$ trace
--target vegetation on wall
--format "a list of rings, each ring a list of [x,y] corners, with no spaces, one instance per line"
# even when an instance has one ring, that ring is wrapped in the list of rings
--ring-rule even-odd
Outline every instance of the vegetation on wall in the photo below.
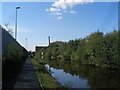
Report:
[[[5,45],[3,48],[3,49],[5,53],[6,54],[2,55],[2,69],[3,73],[2,71],[3,76],[2,79],[3,77],[2,81],[3,81],[2,87],[5,88],[13,87],[13,84],[8,85],[10,84],[8,83],[14,83],[14,77],[15,79],[18,75],[23,64],[25,60],[25,57],[27,57],[28,53],[26,49],[21,46],[12,36],[11,38],[11,35],[6,32],[5,31],[6,35],[6,36],[5,40],[4,38],[2,39],[6,41],[5,42],[3,45]],[[12,80],[13,78],[13,82]]]
[[[18,67],[19,68],[22,64],[24,62],[24,58],[26,58],[28,54],[29,53],[25,50],[27,49],[24,49],[24,48],[20,46],[15,43],[12,43],[7,45],[6,55],[4,56],[5,58],[3,62],[4,62],[3,65],[4,66],[9,65],[13,67],[15,67],[16,71]]]
[[[48,48],[42,51],[36,52],[36,54],[40,55],[40,53],[44,52],[44,55],[46,59],[56,59],[74,62],[80,62],[81,64],[85,64],[97,66],[103,67],[114,68],[120,68],[119,49],[120,51],[119,43],[120,43],[119,39],[119,35],[120,31],[118,31],[114,30],[114,31],[109,33],[103,34],[103,32],[97,31],[84,38],[77,39],[68,41],[69,42],[64,42],[58,41],[51,43]]]
[[[23,51],[21,47],[19,47],[12,43],[13,44],[8,45],[7,48],[7,59],[12,60],[16,58],[20,58],[21,59],[23,55]],[[12,57],[11,58],[11,56],[12,56]]]

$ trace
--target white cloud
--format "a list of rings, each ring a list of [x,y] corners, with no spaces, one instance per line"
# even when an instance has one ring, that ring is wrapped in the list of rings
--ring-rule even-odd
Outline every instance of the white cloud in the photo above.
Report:
[[[50,9],[46,9],[47,12],[52,12],[53,15],[62,15],[63,12],[66,13],[76,14],[77,12],[73,10],[72,9],[73,8],[78,5],[87,3],[92,2],[94,1],[92,0],[59,0],[55,2],[54,2],[51,7]],[[56,18],[59,20],[63,18],[62,16],[60,17],[60,16]],[[68,11],[68,9],[71,9],[71,10],[72,11]]]
[[[54,15],[62,15],[62,13],[54,13]]]
[[[62,18],[64,17],[60,16],[55,19],[59,20],[64,19]]]
[[[61,8],[62,9],[66,9],[67,8],[66,1],[64,0],[60,0],[52,4],[52,7]]]
[[[49,9],[46,9],[47,13],[49,11],[53,12],[62,11],[58,8],[53,8],[53,7]]]
[[[63,9],[72,8],[77,5],[86,3],[93,2],[93,0],[61,0],[54,2],[52,5],[52,7]]]
[[[73,10],[71,10],[70,13],[72,14],[76,14],[77,12]]]

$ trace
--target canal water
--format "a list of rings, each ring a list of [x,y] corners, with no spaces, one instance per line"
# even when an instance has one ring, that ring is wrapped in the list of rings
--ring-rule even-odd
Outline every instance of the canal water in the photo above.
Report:
[[[59,61],[54,61],[52,60],[50,61],[45,65],[46,67],[50,72],[52,76],[53,77],[60,83],[64,86],[68,88],[120,88],[120,71],[116,70],[115,72],[115,70],[105,69],[89,66],[85,65],[80,65],[82,64],[76,63],[74,61],[74,63]]]

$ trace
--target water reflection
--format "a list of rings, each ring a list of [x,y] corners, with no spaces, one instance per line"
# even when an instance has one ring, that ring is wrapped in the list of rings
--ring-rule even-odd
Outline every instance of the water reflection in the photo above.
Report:
[[[79,64],[80,63],[71,63],[69,62],[55,61],[52,60],[47,62],[49,63],[45,66],[48,67],[50,66],[50,68],[49,68],[52,73],[51,74],[52,76],[58,80],[58,82],[59,82],[63,85],[67,87],[78,88],[120,88],[120,73],[119,71],[104,69],[88,66]]]

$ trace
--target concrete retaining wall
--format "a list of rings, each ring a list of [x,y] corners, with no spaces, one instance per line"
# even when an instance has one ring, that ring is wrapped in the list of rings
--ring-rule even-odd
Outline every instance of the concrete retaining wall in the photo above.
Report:
[[[0,28],[0,57],[2,54],[2,34],[1,25]]]
[[[12,48],[14,52],[15,50],[16,48],[17,50],[16,51],[18,51],[21,49],[23,51],[19,51],[21,52],[24,54],[26,51],[13,37],[3,28],[0,26],[0,53],[2,56],[6,56],[6,55],[8,52],[8,48],[10,48],[12,52]],[[16,53],[18,52],[15,52]]]

